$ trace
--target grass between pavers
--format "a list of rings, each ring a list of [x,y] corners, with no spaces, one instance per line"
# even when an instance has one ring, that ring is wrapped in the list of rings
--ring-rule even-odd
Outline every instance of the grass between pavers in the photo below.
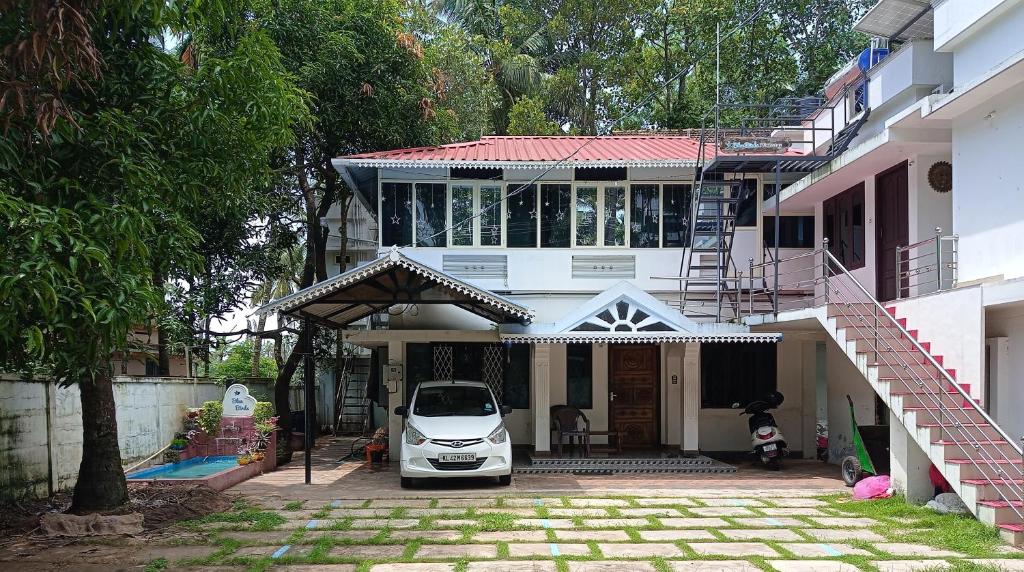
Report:
[[[290,511],[301,510],[306,501],[290,501],[283,506],[283,510]]]
[[[170,564],[166,558],[158,558],[148,562],[144,569],[144,572],[158,572],[166,569]]]

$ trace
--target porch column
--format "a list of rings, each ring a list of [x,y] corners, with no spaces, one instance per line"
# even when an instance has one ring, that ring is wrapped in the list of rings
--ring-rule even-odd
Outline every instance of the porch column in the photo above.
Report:
[[[547,344],[533,344],[532,375],[531,374],[532,389],[531,394],[534,419],[534,434],[535,452],[549,454],[551,438],[550,425],[550,367],[551,345]]]
[[[405,342],[399,341],[388,341],[388,366],[399,366],[400,376],[395,380],[387,379],[389,370],[385,369],[386,383],[388,394],[388,420],[389,454],[392,461],[400,461],[403,425],[403,418],[393,413],[396,406],[404,405],[405,389]]]
[[[686,343],[683,361],[683,388],[681,392],[682,398],[682,429],[681,450],[687,454],[697,454],[699,450],[698,427],[701,394],[700,389],[700,366],[699,362],[700,344],[696,343]]]
[[[903,424],[902,419],[890,410],[889,417],[890,451],[890,472],[893,488],[904,493],[908,502],[923,504],[932,499],[934,491],[928,473],[932,463],[928,456],[921,448]]]

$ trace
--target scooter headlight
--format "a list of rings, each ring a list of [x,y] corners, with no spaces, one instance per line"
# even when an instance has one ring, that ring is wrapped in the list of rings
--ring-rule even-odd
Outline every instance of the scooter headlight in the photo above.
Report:
[[[487,440],[493,444],[501,444],[506,442],[507,438],[507,432],[503,424],[499,424],[487,437]]]
[[[411,425],[407,425],[405,433],[405,443],[412,445],[421,445],[428,440],[421,432]]]

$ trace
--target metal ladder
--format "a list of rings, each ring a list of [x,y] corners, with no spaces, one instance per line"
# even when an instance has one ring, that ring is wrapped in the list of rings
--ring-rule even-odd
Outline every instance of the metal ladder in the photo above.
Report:
[[[338,414],[338,434],[347,435],[362,435],[367,428],[369,420],[368,409],[369,405],[366,396],[369,373],[369,358],[354,356],[347,356],[345,361],[344,378],[341,400],[341,404]]]

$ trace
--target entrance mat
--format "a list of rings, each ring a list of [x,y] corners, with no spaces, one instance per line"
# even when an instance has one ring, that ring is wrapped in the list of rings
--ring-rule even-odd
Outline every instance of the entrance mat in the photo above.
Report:
[[[717,474],[736,473],[736,467],[704,456],[696,457],[664,458],[655,457],[651,458],[531,458],[529,464],[515,467],[516,474],[550,474],[554,473],[571,474],[628,474],[651,473],[694,474]]]

